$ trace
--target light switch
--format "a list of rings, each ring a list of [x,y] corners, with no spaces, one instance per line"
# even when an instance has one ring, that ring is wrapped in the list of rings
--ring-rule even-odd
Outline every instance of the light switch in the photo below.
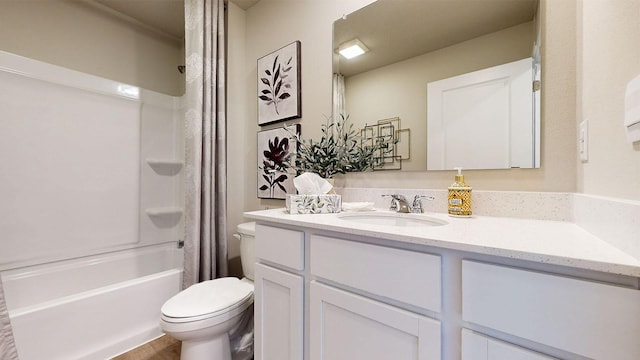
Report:
[[[584,162],[588,161],[588,124],[587,120],[583,120],[579,125],[578,143],[580,160]]]
[[[624,124],[627,134],[628,141],[632,143],[635,142],[640,141],[640,75],[638,75],[627,84],[625,95],[625,115]]]

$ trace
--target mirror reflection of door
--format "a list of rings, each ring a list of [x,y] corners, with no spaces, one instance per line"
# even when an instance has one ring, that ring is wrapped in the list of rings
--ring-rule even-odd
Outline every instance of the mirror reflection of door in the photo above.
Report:
[[[535,137],[533,122],[532,58],[525,59],[432,82],[427,85],[427,116],[428,120],[427,135],[427,170],[444,170],[460,167],[468,169],[497,168],[532,168],[535,163],[534,145]]]

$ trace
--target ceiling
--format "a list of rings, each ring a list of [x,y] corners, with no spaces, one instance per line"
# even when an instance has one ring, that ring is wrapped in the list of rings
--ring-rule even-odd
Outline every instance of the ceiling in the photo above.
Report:
[[[116,12],[145,25],[155,31],[177,40],[183,39],[184,35],[184,0],[91,0],[100,6]],[[232,3],[245,10],[256,4],[260,0],[230,0]]]
[[[538,0],[427,0],[413,1],[379,0],[334,23],[334,46],[358,37],[370,50],[369,56],[363,56],[352,59],[357,61],[344,61],[340,59],[339,70],[345,77],[439,49],[532,20],[536,12]]]

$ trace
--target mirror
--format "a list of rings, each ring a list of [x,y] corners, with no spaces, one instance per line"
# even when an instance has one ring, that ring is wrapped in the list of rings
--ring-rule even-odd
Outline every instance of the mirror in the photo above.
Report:
[[[393,130],[401,132],[399,146],[404,148],[400,165],[394,164],[384,169],[419,170],[451,169],[449,165],[442,167],[427,166],[428,158],[444,156],[432,149],[428,151],[427,143],[435,138],[449,139],[445,150],[458,149],[473,162],[456,165],[471,169],[489,169],[518,167],[531,168],[539,167],[539,102],[540,90],[532,92],[530,108],[519,119],[519,125],[504,123],[502,131],[477,131],[478,126],[457,126],[456,131],[465,136],[443,136],[427,125],[433,119],[428,119],[427,90],[428,84],[489,68],[529,58],[532,64],[532,82],[540,76],[539,48],[540,44],[539,20],[537,16],[538,0],[378,0],[333,22],[333,52],[334,92],[341,74],[344,82],[344,103],[342,111],[334,93],[334,112],[341,111],[348,114],[356,127],[363,129],[372,125],[379,128],[391,119],[398,125]],[[514,164],[508,162],[484,164],[475,160],[474,155],[494,142],[498,133],[511,133],[501,158],[513,158],[511,146],[526,139],[527,145],[517,150],[519,158],[528,157],[531,161]],[[362,55],[348,60],[338,54],[339,47],[357,38],[369,50]],[[530,139],[516,132],[515,128],[525,128],[532,134]],[[452,138],[459,143],[476,147],[466,147],[450,144]]]

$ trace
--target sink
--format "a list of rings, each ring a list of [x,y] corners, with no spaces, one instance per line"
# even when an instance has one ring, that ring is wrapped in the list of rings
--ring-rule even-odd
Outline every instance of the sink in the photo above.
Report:
[[[439,226],[448,224],[447,221],[424,215],[418,214],[392,213],[387,213],[367,212],[365,213],[341,213],[337,215],[339,219],[356,223],[362,224],[387,226],[410,227]]]

